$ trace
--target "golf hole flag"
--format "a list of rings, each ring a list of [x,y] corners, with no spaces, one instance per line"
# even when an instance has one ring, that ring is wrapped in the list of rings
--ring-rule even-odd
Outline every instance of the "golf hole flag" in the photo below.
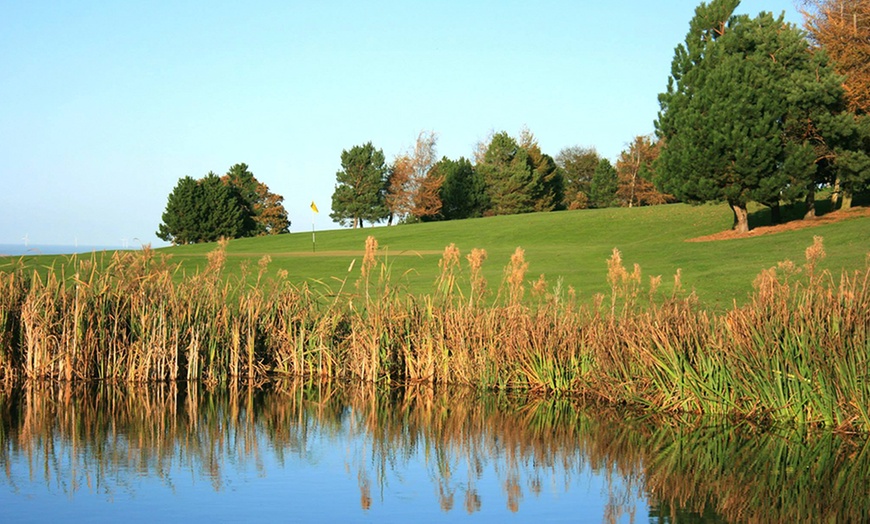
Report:
[[[319,213],[319,211],[317,207],[314,202],[315,201],[312,201],[310,206],[312,211],[315,213]]]

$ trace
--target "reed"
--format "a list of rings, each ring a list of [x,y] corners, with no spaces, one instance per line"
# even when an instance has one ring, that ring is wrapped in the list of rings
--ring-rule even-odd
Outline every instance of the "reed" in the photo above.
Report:
[[[519,247],[504,270],[504,281],[491,289],[481,275],[487,253],[473,249],[465,258],[453,244],[445,248],[431,295],[410,295],[373,238],[368,238],[362,263],[333,285],[322,282],[299,286],[289,283],[286,272],[269,272],[270,258],[264,256],[254,268],[243,266],[240,277],[226,271],[225,242],[210,254],[206,270],[185,275],[168,259],[150,251],[117,253],[107,260],[74,257],[60,268],[41,273],[20,267],[0,274],[0,376],[73,381],[95,379],[132,382],[194,380],[215,384],[240,379],[259,380],[277,375],[352,378],[369,382],[461,384],[483,389],[522,389],[545,395],[575,395],[643,406],[654,411],[737,415],[771,422],[833,427],[845,431],[870,431],[870,380],[866,380],[870,356],[870,266],[838,277],[817,268],[825,253],[821,237],[816,239],[800,265],[787,261],[758,275],[751,299],[722,313],[702,309],[694,295],[681,290],[679,270],[670,293],[662,292],[660,275],[644,279],[639,265],[627,270],[617,249],[607,263],[610,292],[585,302],[558,280],[551,285],[543,274],[529,280],[529,263]]]

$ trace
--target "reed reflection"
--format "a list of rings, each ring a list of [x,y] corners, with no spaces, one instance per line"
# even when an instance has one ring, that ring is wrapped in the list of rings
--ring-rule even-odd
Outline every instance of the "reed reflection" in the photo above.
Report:
[[[592,472],[606,479],[604,522],[639,518],[632,512],[647,499],[652,522],[672,521],[691,514],[701,520],[755,522],[827,521],[867,521],[870,516],[870,449],[866,439],[826,433],[804,434],[698,420],[650,417],[564,398],[546,399],[499,394],[481,395],[464,389],[437,390],[430,387],[378,388],[368,385],[301,382],[282,382],[253,386],[235,384],[219,389],[174,383],[139,387],[37,383],[0,387],[0,458],[10,490],[17,490],[19,483],[41,481],[48,491],[73,497],[83,489],[111,497],[120,490],[130,490],[136,476],[156,477],[172,492],[175,477],[192,474],[208,480],[215,491],[224,490],[234,471],[244,467],[267,477],[269,467],[285,467],[291,457],[316,462],[316,448],[327,441],[345,452],[345,475],[358,484],[360,511],[368,511],[391,495],[390,487],[402,483],[409,473],[422,468],[441,510],[475,513],[495,503],[516,513],[529,501],[556,490],[569,498],[575,480]],[[484,488],[495,481],[500,487],[498,498]]]

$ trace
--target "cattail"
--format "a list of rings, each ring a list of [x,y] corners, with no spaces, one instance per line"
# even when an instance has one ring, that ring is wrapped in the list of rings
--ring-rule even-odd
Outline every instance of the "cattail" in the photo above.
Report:
[[[541,274],[538,280],[533,283],[532,288],[532,295],[537,298],[540,298],[546,296],[547,290],[547,283],[544,274]]]
[[[470,280],[471,286],[470,303],[473,304],[475,300],[479,300],[484,294],[486,286],[486,282],[481,273],[482,264],[488,256],[484,249],[474,248],[468,256],[466,257],[469,263],[470,271]]]
[[[518,246],[511,258],[510,264],[505,270],[507,275],[506,279],[509,287],[510,298],[510,302],[514,304],[521,302],[524,290],[523,285],[526,272],[528,268],[528,264],[524,259],[524,250]]]
[[[438,290],[445,295],[449,295],[455,285],[456,273],[459,270],[460,250],[452,243],[446,247],[443,253],[442,258],[439,262],[440,273],[437,283]]]
[[[376,264],[376,256],[378,248],[378,242],[374,236],[368,236],[365,245],[365,252],[361,268],[361,273],[364,279],[367,277]]]

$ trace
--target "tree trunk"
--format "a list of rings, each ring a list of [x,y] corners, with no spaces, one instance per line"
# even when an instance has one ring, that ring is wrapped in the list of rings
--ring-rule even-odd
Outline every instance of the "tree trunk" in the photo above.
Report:
[[[850,191],[842,191],[841,199],[842,203],[839,209],[847,210],[851,208],[852,202],[852,195]]]
[[[810,188],[806,197],[805,201],[806,205],[804,218],[805,220],[814,218],[816,217],[815,200],[815,193],[814,189]]]
[[[839,177],[836,177],[831,196],[831,202],[832,210],[836,210],[838,208],[838,204],[840,195],[840,181]]]
[[[735,203],[729,203],[732,209],[734,216],[734,223],[733,230],[740,233],[745,233],[749,231],[748,220],[748,212],[745,204]]]
[[[771,222],[773,225],[778,224],[782,222],[781,209],[779,202],[776,202],[770,205],[771,215]]]

